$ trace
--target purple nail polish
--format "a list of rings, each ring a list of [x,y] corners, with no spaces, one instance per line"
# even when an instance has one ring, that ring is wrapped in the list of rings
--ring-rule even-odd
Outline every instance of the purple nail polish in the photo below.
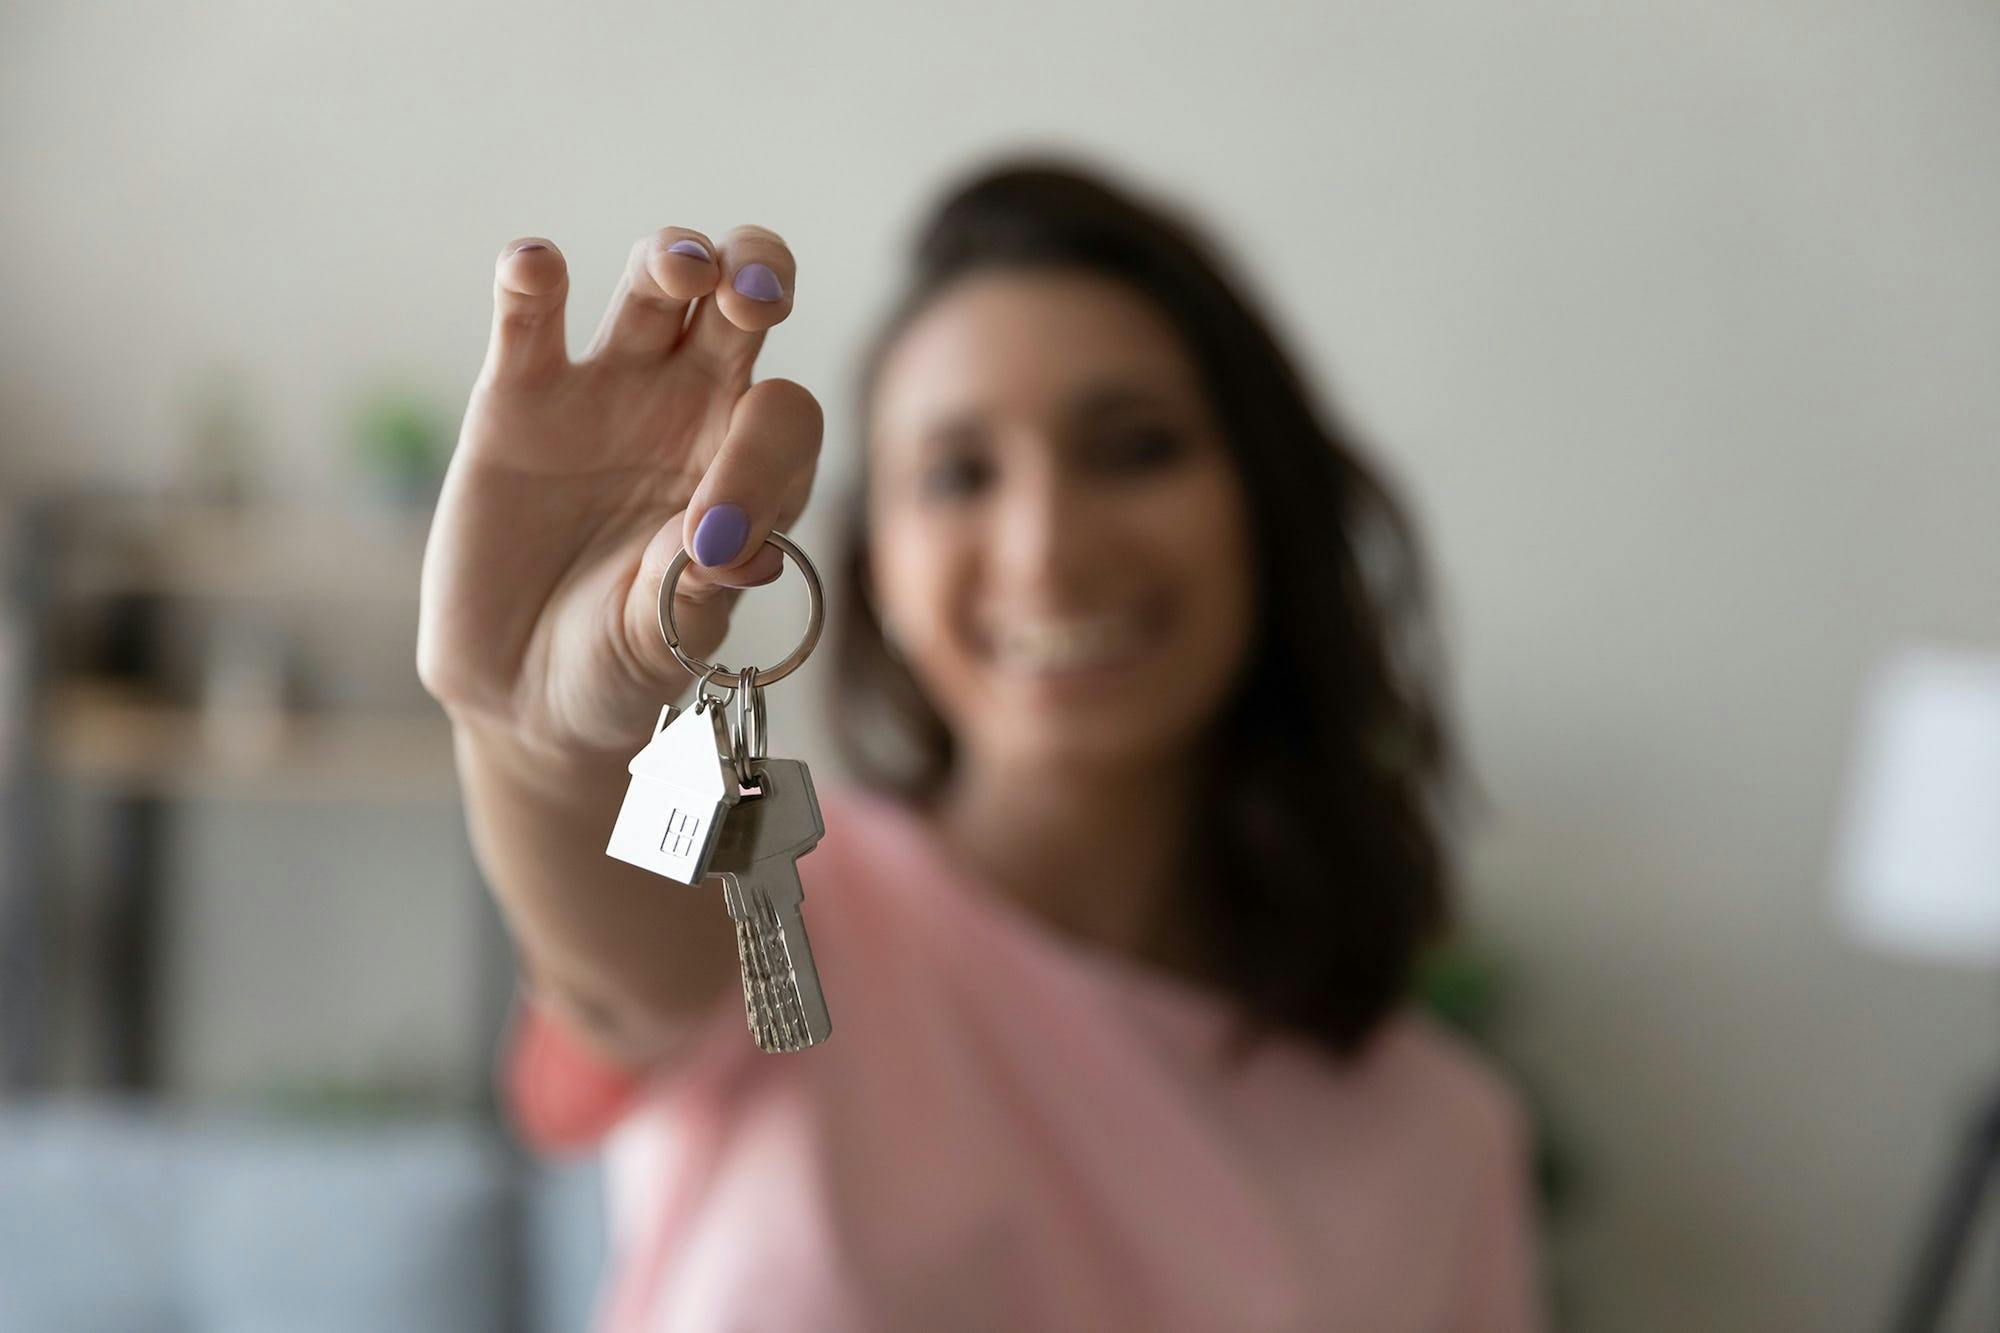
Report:
[[[698,525],[693,540],[691,553],[698,562],[709,568],[725,564],[741,553],[749,531],[748,515],[740,506],[726,502],[709,507]]]
[[[710,258],[709,252],[698,242],[686,238],[676,241],[666,247],[666,253],[690,256],[705,261]]]
[[[769,266],[758,262],[754,262],[741,267],[734,280],[735,290],[749,298],[760,301],[774,302],[782,299],[784,294],[777,275]]]

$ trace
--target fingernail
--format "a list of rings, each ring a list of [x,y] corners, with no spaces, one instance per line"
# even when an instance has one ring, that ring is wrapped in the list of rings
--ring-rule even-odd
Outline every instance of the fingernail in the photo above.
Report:
[[[549,248],[544,244],[537,242],[530,242],[518,246],[514,252],[516,254],[536,250],[541,250]]]
[[[698,525],[694,537],[691,552],[696,560],[704,566],[713,567],[726,564],[740,553],[749,533],[749,517],[742,508],[732,503],[722,503],[710,507]]]
[[[710,258],[709,251],[698,242],[691,239],[680,239],[666,247],[667,253],[685,255],[706,261]]]
[[[733,285],[738,292],[752,299],[760,301],[777,301],[782,299],[784,292],[776,274],[769,266],[759,262],[754,262],[744,266],[738,271]]]

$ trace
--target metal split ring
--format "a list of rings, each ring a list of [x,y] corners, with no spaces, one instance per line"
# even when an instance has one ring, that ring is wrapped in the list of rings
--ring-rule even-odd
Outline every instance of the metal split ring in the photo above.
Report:
[[[738,674],[729,729],[732,749],[732,762],[739,785],[747,788],[757,785],[750,769],[751,763],[766,757],[766,715],[762,688],[754,682],[752,669],[745,667]]]
[[[695,700],[698,707],[714,706],[720,707],[729,701],[733,686],[717,686],[718,693],[712,694],[706,693],[706,687],[710,686],[714,677],[723,669],[719,667],[710,667],[701,673],[696,682],[695,693]]]
[[[804,662],[817,643],[824,626],[825,615],[822,588],[817,570],[802,550],[786,536],[774,531],[765,538],[797,565],[806,582],[809,604],[807,629],[801,642],[787,657],[772,667],[739,671],[705,662],[682,650],[673,605],[673,593],[681,575],[692,560],[686,549],[677,552],[663,575],[658,595],[657,611],[660,630],[671,653],[685,669],[705,683],[711,675],[734,676],[758,689],[786,676]],[[719,687],[735,691],[737,684]]]

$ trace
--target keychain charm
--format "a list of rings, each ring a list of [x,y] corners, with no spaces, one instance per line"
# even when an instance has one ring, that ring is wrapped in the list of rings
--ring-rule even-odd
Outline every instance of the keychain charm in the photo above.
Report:
[[[824,836],[824,825],[808,768],[801,760],[768,758],[763,687],[795,670],[816,646],[825,618],[818,572],[797,545],[775,531],[767,539],[799,566],[810,596],[806,636],[788,657],[774,667],[736,671],[703,662],[682,651],[671,596],[691,557],[677,553],[662,577],[657,606],[661,631],[675,659],[697,678],[695,701],[686,711],[664,707],[652,738],[629,765],[633,777],[607,850],[611,856],[690,885],[714,874],[736,931],[747,1024],[758,1047],[768,1053],[799,1052],[827,1039],[832,1026],[802,918],[803,891],[795,864]]]
[[[731,741],[724,721],[721,701],[707,695],[699,682],[694,705],[683,712],[668,704],[662,710],[653,738],[627,765],[632,778],[606,851],[608,855],[685,884],[698,884],[704,878],[723,818],[740,797],[730,761]]]

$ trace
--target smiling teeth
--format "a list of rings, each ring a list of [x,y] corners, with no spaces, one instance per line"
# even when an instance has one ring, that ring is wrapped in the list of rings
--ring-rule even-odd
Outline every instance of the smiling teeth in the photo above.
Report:
[[[1011,627],[1000,636],[998,646],[1001,658],[1011,667],[1027,671],[1054,672],[1093,666],[1120,656],[1138,640],[1138,628],[1131,616],[1105,616],[1058,621],[1025,622]]]

